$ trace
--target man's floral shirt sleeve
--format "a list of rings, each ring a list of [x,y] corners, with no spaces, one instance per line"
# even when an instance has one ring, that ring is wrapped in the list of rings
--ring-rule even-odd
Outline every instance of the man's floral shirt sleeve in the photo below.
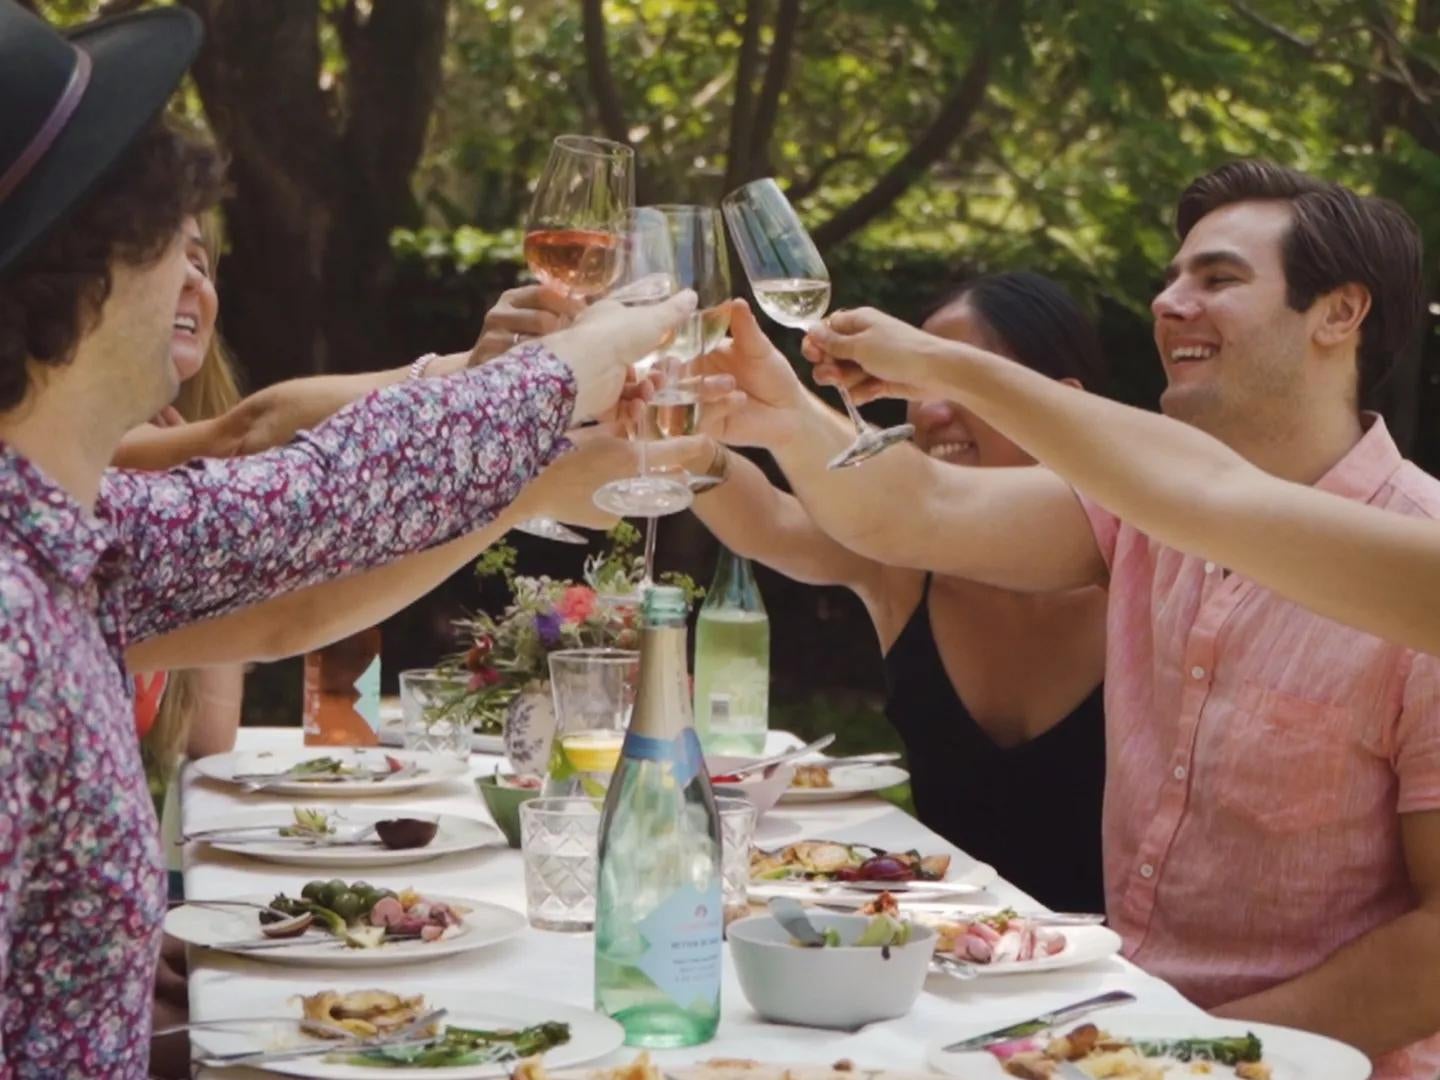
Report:
[[[128,579],[122,583],[129,639],[144,638],[322,580],[373,567],[457,537],[486,523],[562,450],[576,392],[572,372],[539,343],[529,343],[499,361],[448,378],[414,380],[376,392],[278,450],[229,461],[204,460],[166,473],[108,472],[98,512],[113,522],[128,557]]]

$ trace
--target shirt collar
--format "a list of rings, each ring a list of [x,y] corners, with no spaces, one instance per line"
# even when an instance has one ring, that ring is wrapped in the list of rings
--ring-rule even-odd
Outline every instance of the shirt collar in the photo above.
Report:
[[[0,441],[0,535],[31,551],[69,585],[78,589],[90,579],[102,557],[118,543],[118,537],[110,527],[86,510],[34,464],[9,445]]]
[[[1383,418],[1377,414],[1366,412],[1361,418],[1366,430],[1361,439],[1314,486],[1319,489],[1357,501],[1369,501],[1392,476],[1405,460],[1389,433]]]

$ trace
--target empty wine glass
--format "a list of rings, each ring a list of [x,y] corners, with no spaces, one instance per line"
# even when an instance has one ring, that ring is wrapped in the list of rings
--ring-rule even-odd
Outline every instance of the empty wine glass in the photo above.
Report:
[[[652,303],[686,287],[697,292],[697,310],[680,323],[666,342],[641,364],[658,366],[665,379],[645,405],[643,423],[638,434],[640,459],[638,475],[604,484],[595,494],[596,505],[618,515],[653,517],[679,512],[693,503],[688,474],[658,474],[648,471],[646,441],[691,434],[696,430],[700,402],[689,366],[696,357],[724,334],[728,320],[729,279],[719,215],[713,208],[673,205],[640,208],[631,218],[632,227],[624,246],[626,257],[621,272],[623,282],[614,295],[624,303]]]
[[[758,304],[772,320],[786,326],[807,331],[820,324],[831,300],[830,275],[815,245],[786,196],[771,177],[744,185],[721,200],[726,221]],[[856,465],[895,444],[910,439],[915,429],[907,423],[881,430],[862,419],[845,387],[836,387],[857,433],[855,441],[827,464],[832,469]]]
[[[529,268],[541,282],[572,296],[590,299],[606,293],[614,283],[620,268],[620,245],[626,215],[634,206],[634,152],[630,147],[609,140],[579,135],[565,135],[555,138],[529,209],[523,248]],[[534,518],[517,524],[516,531],[569,543],[586,544],[586,537],[550,518]]]

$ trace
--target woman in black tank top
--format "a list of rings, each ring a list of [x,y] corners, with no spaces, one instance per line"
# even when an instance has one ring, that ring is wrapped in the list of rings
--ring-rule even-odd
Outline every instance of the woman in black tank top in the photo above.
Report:
[[[746,458],[731,457],[729,481],[696,498],[693,510],[729,548],[801,581],[850,586],[867,605],[884,651],[889,695],[885,712],[906,744],[917,811],[922,821],[1047,905],[1058,909],[1103,911],[1100,830],[1104,745],[1101,681],[1104,662],[1104,594],[1098,588],[1053,595],[1023,595],[945,577],[933,582],[919,571],[883,565],[845,548],[822,531],[793,496],[777,490]],[[1062,288],[1042,276],[1017,272],[978,279],[946,296],[924,329],[1010,356],[1028,367],[1075,385],[1096,385],[1102,366],[1098,341],[1085,315]],[[916,445],[932,457],[961,466],[997,467],[1034,465],[1025,454],[955,402],[911,403]],[[686,465],[705,472],[710,456]]]
[[[1073,710],[1033,739],[1003,748],[976,722],[946,671],[931,626],[930,579],[927,574],[922,600],[885,657],[887,693],[886,714],[905,744],[917,814],[925,824],[977,859],[995,865],[1008,880],[1056,910],[1104,911],[1103,882],[1099,828],[1105,770],[1103,687],[1097,684]]]

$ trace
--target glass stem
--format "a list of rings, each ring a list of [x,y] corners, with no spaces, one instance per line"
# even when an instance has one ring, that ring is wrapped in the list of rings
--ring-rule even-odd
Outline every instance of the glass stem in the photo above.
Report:
[[[858,411],[846,387],[836,385],[840,398],[855,428],[857,435],[865,433],[870,427]]]
[[[657,518],[651,517],[646,519],[643,561],[644,566],[641,587],[642,591],[654,584],[654,562],[657,534]]]

